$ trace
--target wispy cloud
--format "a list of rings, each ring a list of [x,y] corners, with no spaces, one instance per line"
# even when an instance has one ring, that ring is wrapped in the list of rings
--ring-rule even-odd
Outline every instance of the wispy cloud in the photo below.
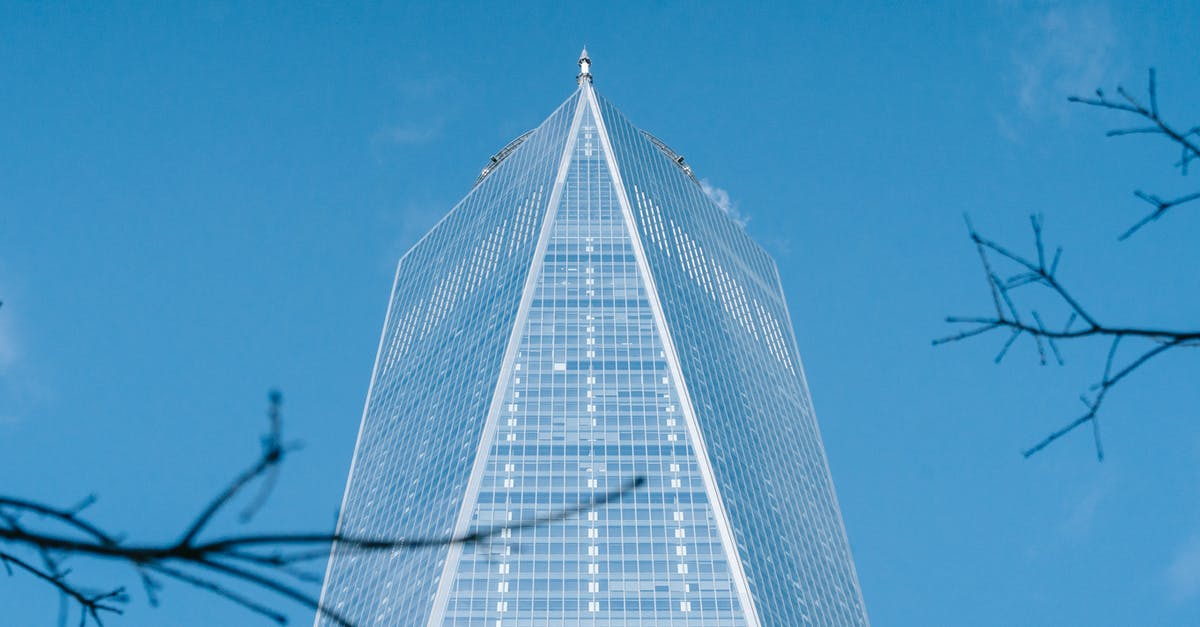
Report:
[[[1020,110],[1028,116],[1041,117],[1048,113],[1062,115],[1066,110],[1066,96],[1089,94],[1096,88],[1112,81],[1118,62],[1119,31],[1108,6],[1098,4],[1078,7],[1055,6],[1034,13],[1021,29],[1016,39],[1012,57],[1015,68],[1015,96]]]
[[[5,307],[0,302],[0,375],[6,374],[16,362],[18,357],[18,349],[16,341],[16,333],[9,312],[5,312]]]
[[[393,86],[397,101],[395,105],[396,110],[405,112],[406,119],[396,123],[388,123],[377,129],[371,137],[372,143],[379,144],[412,145],[430,142],[439,138],[443,135],[446,125],[448,113],[446,109],[444,96],[458,82],[454,77],[442,75],[434,76],[406,76],[398,79]]]
[[[410,76],[399,80],[396,86],[399,94],[403,100],[428,100],[435,99],[456,85],[457,81],[454,77],[443,75],[415,77]]]
[[[22,404],[29,392],[28,382],[17,372],[20,358],[20,348],[17,340],[18,336],[10,308],[0,303],[0,425],[15,424],[21,421],[17,406]]]
[[[1065,536],[1077,541],[1081,541],[1089,535],[1102,502],[1109,493],[1114,482],[1110,473],[1104,473],[1089,486],[1085,491],[1069,504],[1062,526],[1062,531]]]
[[[1173,601],[1182,603],[1195,599],[1200,593],[1200,534],[1191,538],[1181,547],[1177,550],[1171,563],[1166,572],[1166,577],[1169,595]]]
[[[421,122],[411,121],[396,125],[382,128],[377,131],[374,138],[375,142],[409,145],[429,142],[439,137],[443,130],[445,122],[443,118],[435,118],[429,121]]]
[[[703,191],[715,204],[740,226],[744,227],[750,220],[749,216],[740,211],[739,204],[731,198],[730,194],[724,189],[714,186],[706,179],[701,179],[700,184]]]
[[[1023,142],[1023,138],[1017,125],[1007,116],[996,112],[993,117],[997,132],[1006,140],[1015,144],[1019,144]]]

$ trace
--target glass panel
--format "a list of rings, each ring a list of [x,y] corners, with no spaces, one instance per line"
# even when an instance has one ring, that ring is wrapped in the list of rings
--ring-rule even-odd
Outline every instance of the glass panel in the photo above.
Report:
[[[444,625],[511,627],[543,625],[686,625],[712,627],[744,624],[693,447],[679,409],[680,404],[600,142],[594,119],[585,111],[510,379],[505,384],[503,403],[477,502],[472,505],[476,529],[548,515],[613,490],[638,475],[647,477],[647,486],[616,503],[559,523],[504,534],[489,543],[465,547],[455,573]]]
[[[425,625],[445,573],[444,624],[501,627],[544,625],[675,625],[731,627],[745,623],[697,456],[673,376],[608,166],[596,120],[584,111],[543,259],[533,259],[572,119],[587,94],[581,89],[527,138],[400,262],[339,528],[345,533],[386,537],[449,536],[462,510],[477,529],[549,514],[616,488],[638,474],[649,479],[645,487],[616,503],[559,523],[505,533],[482,545],[379,554],[333,551],[323,602],[359,624]],[[866,616],[774,261],[710,200],[685,172],[601,98],[600,109],[685,381],[759,617],[764,625],[867,625]],[[538,274],[511,368],[501,368],[530,267]],[[474,494],[468,489],[498,381],[502,395]]]
[[[735,222],[705,196],[698,184],[648,140],[608,102],[600,98],[601,109],[693,403],[710,456],[719,489],[735,535],[758,615],[764,625],[867,625],[867,619],[849,549],[774,262]]]
[[[452,531],[479,442],[540,230],[579,94],[569,99],[400,260],[339,527],[343,533],[375,537],[422,537],[448,535]],[[426,622],[447,549],[378,553],[343,552],[335,548],[323,592],[323,603],[359,624],[416,625]]]

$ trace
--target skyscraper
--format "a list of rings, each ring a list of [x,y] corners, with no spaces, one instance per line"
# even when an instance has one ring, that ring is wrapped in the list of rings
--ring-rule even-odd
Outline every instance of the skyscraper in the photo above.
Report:
[[[470,193],[399,261],[339,523],[341,533],[376,537],[430,537],[501,527],[489,541],[390,553],[358,553],[334,548],[322,595],[323,605],[363,625],[475,626],[632,625],[719,627],[766,625],[866,625],[867,619],[775,264],[704,192],[680,156],[630,122],[595,91],[585,50],[575,92],[539,126],[513,141],[490,160]],[[516,525],[604,495],[634,477],[645,477],[646,485],[618,500],[563,520],[526,529]]]

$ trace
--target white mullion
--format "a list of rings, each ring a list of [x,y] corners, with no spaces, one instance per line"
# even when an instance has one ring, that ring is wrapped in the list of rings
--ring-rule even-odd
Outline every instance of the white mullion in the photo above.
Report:
[[[728,519],[721,500],[720,494],[682,373],[681,364],[673,343],[644,250],[633,217],[632,211],[597,100],[590,84],[583,83],[584,95],[593,113],[601,146],[605,153],[608,167],[646,289],[657,327],[659,331],[685,419],[708,495],[731,572],[734,585],[737,590],[748,627],[759,627],[760,623]]]
[[[469,528],[485,471],[489,450],[496,431],[502,407],[507,400],[502,396],[512,375],[514,362],[529,312],[551,234],[557,208],[571,160],[577,132],[584,109],[584,102],[582,98],[576,100],[576,110],[566,136],[565,144],[536,248],[533,254],[521,301],[508,344],[471,473],[453,533],[457,537],[465,534]],[[443,622],[450,592],[462,551],[461,543],[450,544],[428,623],[429,627],[437,627]]]

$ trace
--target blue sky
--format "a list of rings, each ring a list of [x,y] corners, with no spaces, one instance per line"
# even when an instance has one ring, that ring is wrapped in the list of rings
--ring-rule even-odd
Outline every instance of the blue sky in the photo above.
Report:
[[[1123,84],[1141,91],[1149,65],[1159,68],[1161,109],[1181,124],[1197,124],[1200,9],[1193,3],[945,3],[899,9],[868,3],[774,9],[701,3],[523,5],[306,7],[210,2],[188,7],[6,4],[0,13],[0,362],[0,491],[66,504],[97,492],[96,519],[133,536],[170,539],[230,474],[256,455],[268,388],[282,389],[289,436],[304,442],[254,529],[327,529],[342,493],[396,259],[465,193],[489,155],[552,111],[573,89],[577,50],[589,46],[597,88],[633,121],[670,144],[748,220],[746,229],[778,258],[869,612],[875,625],[1194,625],[1200,616],[1200,367],[1194,350],[1162,359],[1112,394],[1103,415],[1108,458],[1100,465],[1082,432],[1026,462],[1018,451],[1080,411],[1076,396],[1097,374],[1102,347],[1066,346],[1066,367],[1038,367],[1034,347],[1020,343],[1002,365],[991,364],[1001,337],[934,349],[946,313],[983,313],[990,303],[961,216],[1013,246],[1028,246],[1028,213],[1044,212],[1048,238],[1065,246],[1062,276],[1099,315],[1130,323],[1196,327],[1200,318],[1200,213],[1184,208],[1121,245],[1115,237],[1141,214],[1136,187],[1168,195],[1196,189],[1169,167],[1177,154],[1155,139],[1103,137],[1120,117],[1067,104],[1065,96]],[[267,624],[207,596],[171,585],[157,610],[137,599],[120,625]],[[41,587],[18,577],[0,579],[0,602],[9,625],[52,625],[56,600]],[[106,580],[122,571],[78,563],[77,576]],[[311,614],[280,601],[302,625]]]

